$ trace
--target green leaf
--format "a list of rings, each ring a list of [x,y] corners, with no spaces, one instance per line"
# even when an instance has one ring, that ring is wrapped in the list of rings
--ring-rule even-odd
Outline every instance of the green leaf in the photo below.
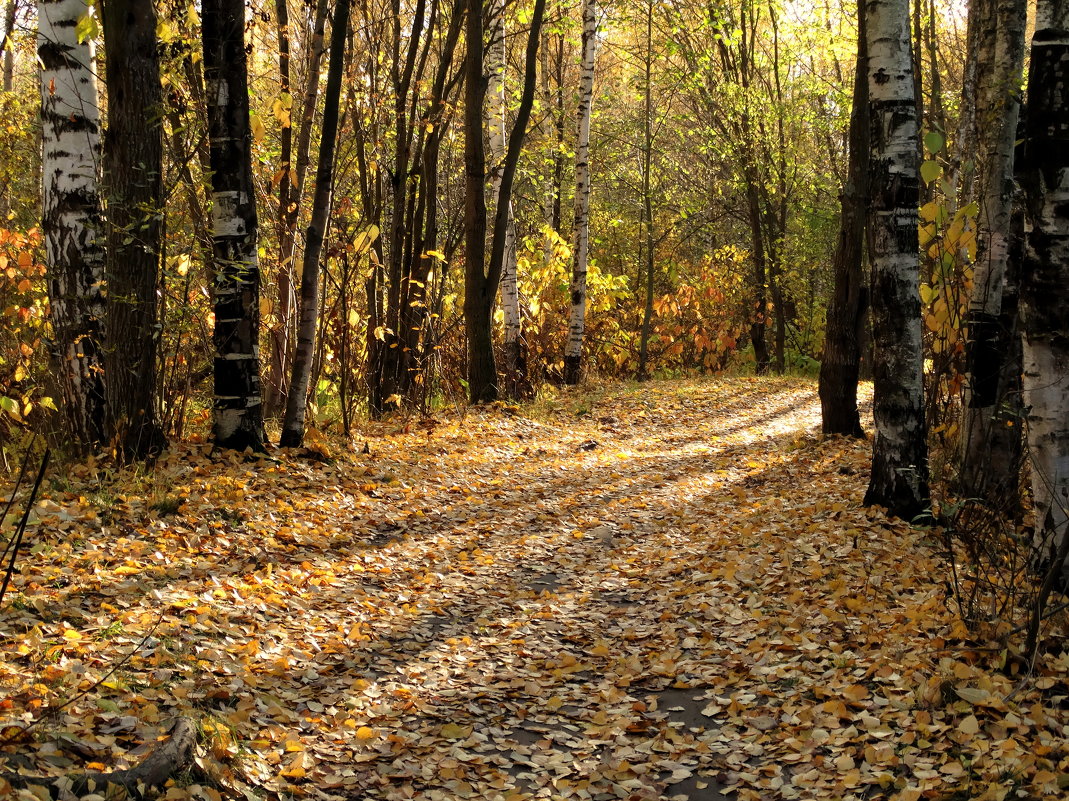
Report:
[[[96,18],[92,13],[88,11],[78,18],[75,30],[78,43],[80,44],[90,40],[96,39],[100,34],[99,24]]]
[[[943,148],[945,144],[944,136],[939,131],[929,131],[923,138],[924,146],[929,153],[934,155],[940,152]]]
[[[926,185],[937,179],[942,173],[942,167],[937,161],[927,160],[922,163],[920,167],[920,176]]]

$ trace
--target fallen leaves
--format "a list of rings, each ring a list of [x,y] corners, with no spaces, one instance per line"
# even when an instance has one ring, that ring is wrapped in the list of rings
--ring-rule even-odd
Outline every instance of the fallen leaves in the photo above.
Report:
[[[323,442],[334,463],[282,457],[252,463],[196,446],[177,446],[151,475],[106,480],[92,464],[43,499],[14,602],[0,613],[3,661],[0,750],[25,752],[43,774],[95,762],[113,767],[132,762],[177,713],[203,721],[198,784],[173,788],[175,799],[265,796],[392,799],[644,799],[729,790],[739,799],[851,798],[926,799],[967,792],[975,798],[1002,798],[1017,790],[1055,797],[1065,788],[1069,654],[1046,653],[1036,681],[1005,702],[1019,681],[999,672],[995,654],[972,649],[944,602],[941,563],[927,533],[861,508],[869,446],[809,435],[820,409],[807,382],[736,379],[614,387],[578,419],[565,397],[541,420],[488,408],[426,426],[370,425],[360,434],[364,449]],[[14,736],[39,719],[36,738]]]

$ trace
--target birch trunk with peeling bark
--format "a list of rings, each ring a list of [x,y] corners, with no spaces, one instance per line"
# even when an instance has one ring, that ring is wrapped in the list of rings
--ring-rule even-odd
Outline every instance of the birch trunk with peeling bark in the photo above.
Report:
[[[506,90],[505,83],[506,49],[505,5],[503,0],[492,0],[488,53],[489,80],[487,90],[488,100],[485,111],[491,178],[491,202],[487,205],[496,210],[496,203],[500,192],[507,143],[506,132]],[[511,198],[508,203],[504,253],[501,265],[500,295],[504,321],[505,389],[510,397],[516,398],[525,378],[521,374],[521,325],[517,269],[516,230]]]
[[[595,0],[583,0],[582,55],[579,90],[578,127],[576,150],[576,182],[575,207],[572,247],[573,266],[570,293],[571,306],[564,364],[564,382],[571,385],[578,384],[582,373],[582,358],[585,324],[589,243],[589,201],[591,192],[589,149],[597,28]]]
[[[874,414],[876,430],[871,477],[864,504],[884,506],[891,513],[909,521],[929,505],[926,435],[922,373],[922,328],[919,292],[918,214],[919,182],[917,110],[910,45],[908,0],[873,0],[865,6],[870,108],[870,203],[871,292],[874,351]]]
[[[1049,568],[1047,585],[1069,574],[1069,109],[1064,90],[1069,81],[1069,0],[1039,0],[1031,51],[1023,169],[1020,173],[1027,197],[1027,232],[1021,282],[1021,315],[1024,359],[1023,382],[1025,406],[1029,409],[1027,447],[1031,465],[1035,527],[1034,544],[1041,554],[1040,567]]]
[[[961,481],[963,493],[1001,505],[1017,496],[1020,461],[1020,400],[1016,385],[1018,361],[1012,357],[1014,321],[1004,306],[1011,249],[1011,220],[1015,190],[1014,158],[1024,57],[1026,0],[981,0],[969,11],[976,14],[970,25],[980,40],[990,44],[985,57],[978,59],[976,68],[977,122],[977,149],[983,169],[979,176],[979,211],[977,219],[977,249],[968,317],[966,405]]]
[[[87,0],[39,0],[38,56],[41,65],[43,210],[42,227],[46,245],[55,373],[67,432],[76,448],[96,445],[104,441],[105,403],[102,339],[104,316],[103,282],[105,257],[98,173],[100,153],[100,118],[92,41],[79,42],[76,30],[78,20],[89,11]]]
[[[211,172],[214,273],[213,290],[214,332],[214,403],[213,436],[217,446],[243,450],[248,447],[261,451],[264,445],[263,414],[259,368],[259,310],[260,270],[257,251],[258,229],[251,161],[251,130],[249,112],[247,60],[244,42],[245,0],[202,0],[202,29]]]

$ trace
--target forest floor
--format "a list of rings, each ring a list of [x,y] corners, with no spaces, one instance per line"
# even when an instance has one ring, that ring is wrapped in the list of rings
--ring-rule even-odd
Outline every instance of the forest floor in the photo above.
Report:
[[[817,436],[819,405],[811,381],[735,378],[625,385],[563,394],[528,408],[494,407],[369,425],[325,462],[282,451],[255,462],[192,444],[177,444],[153,471],[113,475],[91,464],[48,482],[0,619],[0,759],[11,770],[51,773],[135,764],[179,714],[194,717],[203,732],[196,767],[167,791],[166,798],[446,799],[982,799],[1062,797],[1069,782],[1069,652],[1049,649],[1026,682],[1000,672],[998,650],[973,641],[953,613],[938,535],[861,507],[870,444]]]

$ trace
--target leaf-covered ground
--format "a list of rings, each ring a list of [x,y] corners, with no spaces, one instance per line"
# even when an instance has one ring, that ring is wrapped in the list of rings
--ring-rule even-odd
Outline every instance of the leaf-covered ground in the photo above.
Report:
[[[862,508],[869,444],[816,438],[819,409],[812,383],[787,380],[723,379],[614,387],[599,394],[567,394],[536,409],[495,408],[369,426],[330,463],[282,452],[253,463],[197,445],[176,446],[154,472],[110,477],[88,465],[50,484],[1,615],[0,756],[11,770],[46,773],[134,764],[178,713],[195,717],[204,731],[198,767],[169,790],[168,798],[554,799],[1005,798],[1061,796],[1069,771],[1069,653],[1045,653],[1034,680],[1023,683],[998,671],[999,653],[974,646],[950,611],[937,537]]]

